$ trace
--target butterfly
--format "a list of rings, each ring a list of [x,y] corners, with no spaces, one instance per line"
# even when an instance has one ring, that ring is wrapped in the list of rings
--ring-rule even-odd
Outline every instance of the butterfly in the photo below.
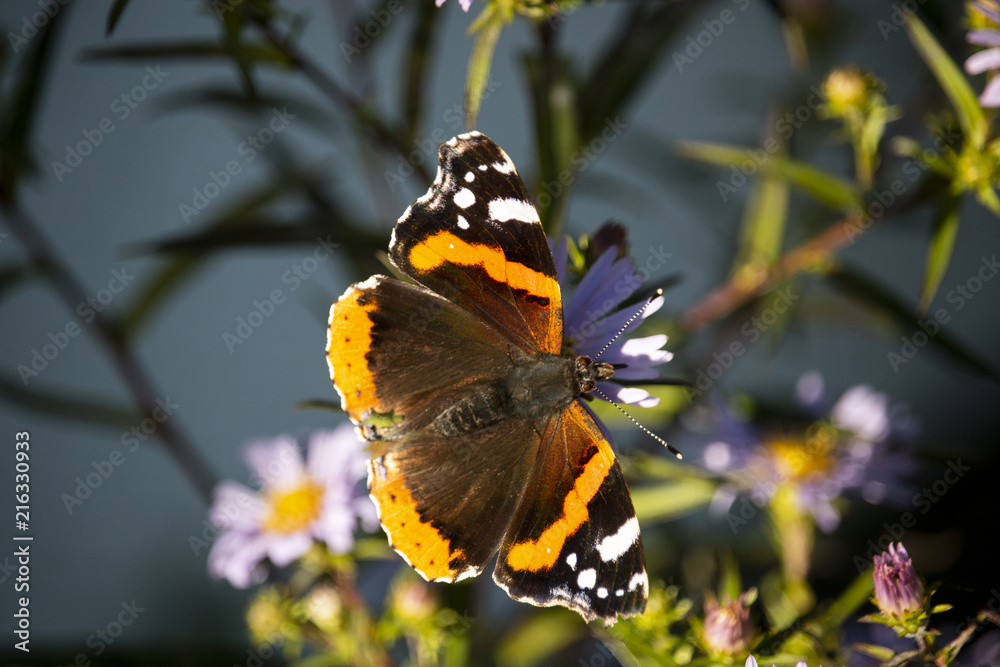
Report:
[[[438,175],[429,190],[406,209],[395,225],[389,247],[389,260],[414,283],[377,275],[351,286],[331,308],[326,352],[332,379],[345,409],[362,437],[372,442],[367,485],[390,545],[428,581],[455,582],[478,575],[497,557],[492,579],[513,599],[541,606],[561,605],[579,613],[585,620],[603,619],[606,624],[644,612],[649,588],[639,527],[628,488],[608,440],[580,399],[615,372],[613,366],[563,351],[562,297],[553,257],[537,213],[511,160],[496,143],[475,131],[440,144]]]

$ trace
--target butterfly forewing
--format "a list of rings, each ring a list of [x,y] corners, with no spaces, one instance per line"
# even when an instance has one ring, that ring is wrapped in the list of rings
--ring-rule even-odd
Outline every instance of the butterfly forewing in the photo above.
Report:
[[[429,192],[411,205],[396,224],[390,246],[390,259],[404,273],[487,322],[525,350],[559,353],[562,341],[562,311],[561,296],[552,255],[536,211],[511,160],[495,143],[475,131],[440,145],[438,175]]]

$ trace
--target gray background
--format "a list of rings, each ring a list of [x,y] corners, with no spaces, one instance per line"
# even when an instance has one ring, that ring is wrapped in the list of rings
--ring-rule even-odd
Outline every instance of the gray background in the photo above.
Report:
[[[169,97],[197,84],[235,85],[231,67],[159,62],[169,75],[125,121],[114,118],[110,103],[143,79],[143,65],[81,62],[81,50],[102,45],[216,34],[213,22],[193,3],[133,1],[109,42],[103,35],[109,3],[78,0],[70,5],[33,138],[41,163],[23,204],[92,295],[123,267],[137,278],[111,305],[125,305],[159,260],[129,251],[135,244],[184,234],[237,198],[266,184],[273,174],[263,158],[248,165],[189,226],[177,209],[231,159],[253,123],[210,111],[167,111]],[[187,537],[201,530],[205,508],[189,483],[153,441],[128,453],[117,431],[50,418],[3,403],[0,434],[10,442],[15,431],[30,430],[32,447],[32,647],[92,655],[86,637],[115,618],[122,603],[134,600],[145,610],[114,647],[245,645],[242,615],[248,594],[206,579],[204,553],[194,556]],[[667,58],[623,119],[630,129],[579,178],[568,219],[571,233],[588,232],[610,216],[629,224],[635,256],[660,245],[673,256],[656,277],[680,273],[685,281],[668,293],[667,308],[679,313],[725,277],[747,188],[728,202],[721,201],[713,184],[727,173],[673,160],[667,153],[679,138],[756,144],[771,100],[786,93],[791,75],[777,20],[768,8],[754,1],[744,12],[733,2],[704,3],[671,50],[680,49],[726,6],[738,17],[683,73]],[[223,253],[162,309],[143,335],[137,352],[163,395],[180,406],[172,418],[224,477],[246,480],[239,446],[250,438],[334,425],[339,415],[291,409],[298,400],[334,397],[323,353],[328,305],[354,280],[333,256],[294,293],[280,276],[313,252],[306,248]],[[957,372],[938,352],[925,350],[896,374],[885,357],[899,348],[899,333],[887,328],[882,337],[829,320],[796,327],[779,351],[757,345],[722,383],[785,402],[802,371],[820,369],[833,393],[863,381],[910,405],[925,427],[931,453],[967,453],[974,462],[979,449],[996,441],[998,387]],[[883,38],[876,21],[890,18],[890,3],[855,1],[834,5],[844,38],[831,50],[814,52],[811,75],[817,81],[831,64],[855,62],[877,71],[888,83],[891,101],[909,100],[921,66],[902,30]],[[386,241],[394,218],[420,190],[414,178],[375,209],[359,172],[357,144],[343,120],[333,113],[324,127],[297,120],[279,137],[283,147],[326,172],[330,191],[355,192],[353,207],[367,215],[380,210]],[[532,37],[520,19],[501,38],[493,70],[498,89],[485,103],[478,127],[503,146],[526,177],[535,174],[530,110],[517,59]],[[919,284],[930,211],[919,210],[865,237],[844,254],[913,303]],[[0,302],[3,326],[0,365],[10,374],[76,316],[40,281]],[[440,126],[448,137],[458,132],[446,111],[460,100],[471,40],[464,34],[472,18],[450,0],[434,59],[425,136]],[[126,401],[127,394],[98,343],[84,334],[75,338],[31,385]],[[353,29],[337,3],[289,2],[309,17],[301,45],[340,80],[348,80],[338,42]],[[935,306],[944,308],[947,290],[973,275],[981,257],[998,251],[998,221],[969,202],[952,263]],[[993,281],[951,320],[951,334],[1000,367],[998,301],[1000,281]],[[609,3],[573,13],[562,42],[586,66],[622,8]],[[289,298],[247,341],[230,354],[221,337],[275,288]],[[117,127],[74,171],[58,181],[49,165],[107,115]],[[126,461],[71,515],[60,498],[117,449]],[[401,49],[385,43],[371,60],[383,107],[395,105]],[[846,151],[828,137],[806,158],[832,168],[847,169]],[[35,1],[5,0],[0,6],[4,34],[38,9]],[[290,88],[317,104],[326,103],[295,75],[264,76],[264,84]],[[0,262],[21,262],[23,249],[12,235],[0,242]],[[11,584],[3,582],[2,637],[9,638]],[[407,35],[413,12],[394,18],[387,41]],[[827,136],[831,127],[812,119],[803,131]]]

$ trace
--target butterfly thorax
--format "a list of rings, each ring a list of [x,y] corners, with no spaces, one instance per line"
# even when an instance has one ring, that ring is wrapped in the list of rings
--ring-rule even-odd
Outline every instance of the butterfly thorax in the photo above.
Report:
[[[526,355],[514,364],[506,376],[500,380],[475,387],[434,419],[432,429],[446,436],[461,435],[513,417],[535,421],[546,420],[566,407],[577,397],[595,389],[597,381],[613,377],[613,367],[609,364],[593,362],[590,358],[542,353],[537,355]]]

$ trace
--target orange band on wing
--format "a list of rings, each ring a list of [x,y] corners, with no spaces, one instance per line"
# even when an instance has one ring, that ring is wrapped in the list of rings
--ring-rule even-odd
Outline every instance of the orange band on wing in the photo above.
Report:
[[[391,546],[404,557],[411,566],[427,579],[433,581],[443,580],[451,581],[460,573],[449,565],[453,559],[464,559],[464,552],[460,549],[452,552],[449,540],[445,539],[431,524],[422,521],[415,501],[404,483],[404,477],[393,470],[391,454],[369,462],[369,480],[370,496],[378,507],[380,521],[389,538]]]
[[[368,287],[367,282],[352,286],[331,308],[328,332],[327,357],[332,379],[341,397],[342,407],[355,422],[363,422],[368,412],[379,409],[373,377],[368,367],[366,356],[372,345],[371,331],[373,323],[367,313],[376,308],[373,300],[363,305],[358,301],[364,293],[363,288]]]
[[[562,516],[539,536],[537,540],[517,543],[508,551],[507,562],[512,569],[534,571],[551,568],[555,564],[566,540],[577,531],[589,517],[587,506],[597,493],[613,465],[615,461],[613,453],[602,437],[594,437],[591,442],[599,449],[587,462],[564,501]],[[572,414],[578,410],[584,410],[574,405],[567,412],[563,419],[573,419],[582,430],[590,431],[587,424],[580,422],[578,414]]]
[[[523,290],[532,295],[549,299],[554,304],[560,303],[560,290],[556,279],[517,262],[509,261],[501,250],[484,244],[471,244],[447,231],[441,231],[412,246],[408,260],[417,271],[430,271],[448,262],[469,266],[481,266],[492,279],[516,289]]]

